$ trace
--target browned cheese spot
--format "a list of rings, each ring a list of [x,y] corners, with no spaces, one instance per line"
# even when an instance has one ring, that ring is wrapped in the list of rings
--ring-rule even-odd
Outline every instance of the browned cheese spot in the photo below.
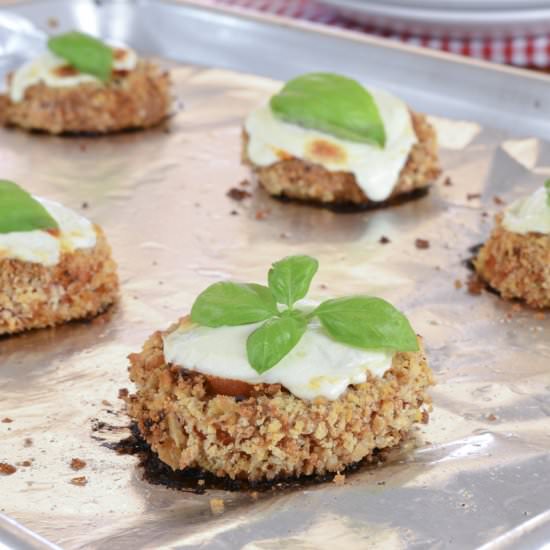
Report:
[[[52,72],[55,76],[63,78],[66,77],[71,77],[79,75],[79,71],[74,67],[70,65],[64,65],[59,67],[52,69]]]
[[[60,237],[61,233],[60,229],[58,228],[48,228],[50,229],[45,229],[44,231],[54,237]]]
[[[113,49],[113,56],[116,61],[121,61],[125,59],[127,57],[128,53],[125,49],[120,48],[117,48]]]
[[[321,139],[316,139],[307,144],[306,149],[306,157],[310,160],[316,162],[327,162],[343,164],[347,159],[347,155],[344,149],[337,145]]]
[[[290,160],[294,158],[292,155],[283,150],[279,149],[275,149],[275,153],[276,155],[281,161]]]

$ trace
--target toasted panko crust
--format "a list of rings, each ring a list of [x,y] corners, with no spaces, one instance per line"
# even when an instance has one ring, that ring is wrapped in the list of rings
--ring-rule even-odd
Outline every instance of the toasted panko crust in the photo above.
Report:
[[[415,422],[427,422],[431,401],[426,390],[434,382],[424,352],[396,354],[392,367],[382,378],[370,376],[366,383],[350,386],[339,399],[332,401],[321,397],[311,401],[298,398],[279,385],[256,385],[247,397],[234,397],[213,392],[207,376],[166,363],[163,352],[162,332],[156,332],[146,342],[141,352],[130,355],[130,378],[137,386],[137,392],[126,399],[129,414],[137,423],[142,435],[163,462],[175,470],[191,467],[199,467],[217,476],[250,481],[259,481],[343,471],[346,467],[359,461],[372,459],[376,450],[392,447],[401,441]]]
[[[536,233],[518,234],[506,230],[502,223],[503,215],[499,213],[496,217],[495,228],[487,241],[481,249],[474,262],[475,268],[480,277],[500,293],[503,298],[510,299],[520,299],[526,302],[531,307],[541,309],[550,307],[550,235]]]
[[[423,114],[411,112],[411,117],[418,141],[412,148],[407,161],[390,196],[383,202],[372,201],[363,192],[352,173],[341,171],[329,171],[320,165],[297,158],[289,158],[264,167],[256,165],[249,159],[247,152],[249,137],[247,133],[243,131],[242,159],[244,164],[250,165],[260,184],[270,195],[329,205],[353,205],[361,207],[384,206],[395,202],[401,197],[405,197],[428,187],[440,173],[436,132]]]
[[[96,83],[86,83],[71,87],[50,87],[41,82],[28,88],[22,101],[13,103],[7,94],[0,96],[0,124],[20,127],[30,130],[39,130],[54,134],[103,134],[129,129],[147,128],[156,125],[169,115],[171,107],[170,81],[169,74],[150,62],[140,61],[133,71],[115,73],[112,80],[108,84]]]
[[[11,259],[0,259],[0,335],[15,333],[30,329],[54,326],[71,320],[91,317],[100,313],[116,300],[118,289],[118,280],[116,272],[116,265],[111,256],[111,251],[103,232],[99,227],[95,226],[97,237],[96,245],[92,248],[78,250],[68,253],[62,253],[60,260],[56,265],[51,266]]]

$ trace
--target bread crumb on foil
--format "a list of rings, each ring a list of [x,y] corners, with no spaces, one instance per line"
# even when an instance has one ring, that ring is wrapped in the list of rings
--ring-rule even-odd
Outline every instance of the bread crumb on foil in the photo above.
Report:
[[[212,514],[217,515],[224,513],[225,509],[225,504],[223,499],[219,498],[210,498],[209,503]]]

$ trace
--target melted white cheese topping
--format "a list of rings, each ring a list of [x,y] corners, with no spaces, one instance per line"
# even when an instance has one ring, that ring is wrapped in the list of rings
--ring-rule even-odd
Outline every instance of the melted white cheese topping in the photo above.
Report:
[[[550,206],[547,199],[548,195],[545,188],[541,187],[536,192],[513,203],[504,211],[503,224],[504,228],[511,232],[520,234],[535,233],[550,234]]]
[[[246,119],[245,127],[249,136],[248,156],[255,165],[268,166],[287,156],[291,156],[319,164],[329,171],[344,171],[353,173],[358,184],[368,198],[374,201],[384,201],[389,197],[397,182],[399,174],[406,162],[412,147],[418,140],[412,124],[411,116],[407,106],[403,101],[384,91],[369,89],[378,107],[386,132],[386,146],[382,148],[372,145],[344,140],[319,131],[284,122],[274,116],[268,104],[252,112]],[[320,141],[330,144],[328,148],[335,148],[340,154],[327,155],[319,152],[313,144]]]
[[[77,249],[92,248],[96,243],[96,233],[93,225],[90,221],[58,203],[50,200],[34,197],[42,204],[59,225],[59,234],[55,235],[43,230],[38,230],[23,232],[0,233],[0,258],[8,258],[50,266],[56,265],[59,261],[61,253],[65,252],[70,253]]]
[[[101,81],[92,75],[81,73],[64,75],[58,71],[70,63],[49,51],[45,51],[42,55],[19,68],[12,76],[10,87],[10,97],[13,102],[20,102],[24,97],[26,89],[41,82],[51,87],[72,87],[91,82],[100,83]],[[115,48],[125,53],[114,56],[113,67],[114,71],[132,71],[137,65],[138,59],[137,55],[132,49],[125,47]]]
[[[350,384],[358,384],[366,381],[369,373],[381,377],[392,365],[393,353],[389,351],[367,351],[337,342],[330,337],[319,324],[311,323],[303,337],[293,350],[271,369],[260,375],[249,364],[246,351],[247,337],[262,323],[231,327],[209,328],[190,323],[183,323],[174,331],[164,336],[164,355],[167,362],[208,375],[251,383],[281,384],[294,395],[303,399],[313,399],[321,395],[333,401],[341,396]]]

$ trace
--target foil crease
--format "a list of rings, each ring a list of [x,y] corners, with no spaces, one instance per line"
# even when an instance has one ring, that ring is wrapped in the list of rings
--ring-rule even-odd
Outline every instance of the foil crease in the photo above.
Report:
[[[488,237],[498,197],[507,202],[535,189],[550,172],[550,144],[534,139],[522,139],[466,121],[432,118],[439,131],[444,174],[426,198],[384,210],[347,214],[272,199],[254,185],[240,186],[252,176],[239,162],[241,123],[251,108],[263,102],[280,84],[263,78],[221,70],[179,65],[171,67],[175,92],[185,106],[161,128],[100,138],[70,138],[30,135],[18,130],[0,130],[2,177],[13,179],[34,193],[59,201],[103,225],[119,267],[122,288],[119,306],[97,320],[0,339],[0,418],[13,420],[0,423],[0,460],[17,466],[16,474],[0,477],[1,511],[64,548],[242,548],[248,550],[362,548],[472,548],[493,542],[493,547],[549,536],[550,453],[550,320],[486,292],[475,297],[466,291],[468,249]],[[315,299],[354,293],[382,295],[406,312],[416,330],[423,336],[438,384],[433,390],[434,410],[429,424],[415,431],[415,445],[381,467],[364,468],[347,476],[345,485],[328,484],[256,494],[211,491],[199,496],[144,483],[134,457],[118,455],[101,444],[126,436],[128,420],[117,397],[119,388],[130,388],[126,355],[139,350],[151,332],[166,327],[189,310],[195,296],[206,286],[223,278],[263,282],[270,263],[287,254],[309,253],[320,260],[320,270],[310,294]],[[232,186],[251,191],[253,196],[237,203],[226,194]],[[226,512],[214,516],[209,505],[211,498],[223,498]],[[69,467],[73,457],[85,460],[86,467],[76,473]],[[429,249],[416,249],[416,238],[428,239]],[[72,485],[71,478],[86,476],[85,486]]]
[[[13,70],[22,64],[40,53],[45,47],[47,38],[45,33],[37,28],[32,22],[16,14],[4,11],[0,13],[0,74],[5,75],[8,71]],[[5,91],[5,86],[3,78],[0,90]]]

